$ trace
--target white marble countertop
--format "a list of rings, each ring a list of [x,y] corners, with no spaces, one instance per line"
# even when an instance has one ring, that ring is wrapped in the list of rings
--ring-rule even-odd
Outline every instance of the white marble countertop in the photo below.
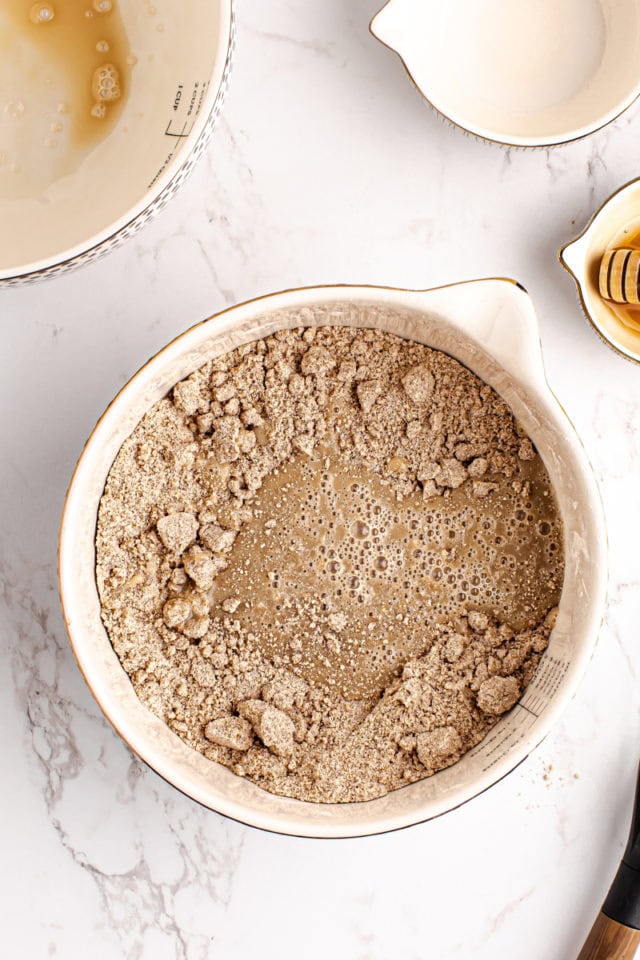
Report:
[[[585,141],[552,150],[514,151],[476,141],[447,125],[424,105],[395,56],[368,35],[368,22],[381,0],[272,0],[240,3],[237,51],[229,94],[215,137],[191,179],[165,210],[133,240],[97,264],[29,288],[0,291],[1,359],[0,725],[3,757],[1,901],[3,954],[10,957],[109,960],[242,960],[246,957],[363,960],[569,960],[576,956],[622,853],[640,748],[640,548],[640,370],[603,346],[579,312],[573,284],[555,255],[608,194],[636,174],[640,107]],[[74,665],[59,611],[55,572],[57,528],[63,497],[76,458],[98,415],[129,376],[173,335],[226,305],[283,287],[343,281],[422,287],[485,275],[513,276],[528,288],[538,309],[549,380],[585,442],[604,495],[611,547],[611,594],[606,622],[588,672],[557,728],[520,768],[487,793],[442,819],[390,835],[354,841],[306,841],[269,835],[232,823],[191,803],[135,760],[101,715]]]

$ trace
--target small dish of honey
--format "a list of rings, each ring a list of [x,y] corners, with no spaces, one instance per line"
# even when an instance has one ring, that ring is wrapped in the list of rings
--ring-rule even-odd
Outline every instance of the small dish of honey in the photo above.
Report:
[[[635,179],[621,188],[609,198],[593,216],[583,232],[574,240],[562,247],[559,253],[560,262],[574,278],[585,315],[595,330],[606,343],[627,359],[640,363],[640,179]]]

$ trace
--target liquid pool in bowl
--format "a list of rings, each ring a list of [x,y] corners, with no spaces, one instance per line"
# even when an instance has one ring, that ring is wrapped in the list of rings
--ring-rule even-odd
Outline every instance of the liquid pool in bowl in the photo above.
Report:
[[[193,165],[219,110],[227,81],[233,29],[232,0],[195,0],[186,7],[164,0],[50,0],[6,0],[0,7],[0,223],[0,282],[22,282],[96,256],[138,228],[168,198]]]

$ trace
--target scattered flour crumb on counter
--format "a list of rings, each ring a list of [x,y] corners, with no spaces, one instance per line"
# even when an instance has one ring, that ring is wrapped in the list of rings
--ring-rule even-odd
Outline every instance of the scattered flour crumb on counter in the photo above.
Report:
[[[146,414],[114,460],[100,505],[97,532],[97,579],[105,628],[140,700],[191,747],[274,793],[319,802],[359,801],[378,797],[457,762],[517,702],[535,672],[553,627],[563,576],[562,528],[546,469],[502,398],[463,366],[446,354],[377,330],[335,327],[285,329],[209,362],[179,384]]]

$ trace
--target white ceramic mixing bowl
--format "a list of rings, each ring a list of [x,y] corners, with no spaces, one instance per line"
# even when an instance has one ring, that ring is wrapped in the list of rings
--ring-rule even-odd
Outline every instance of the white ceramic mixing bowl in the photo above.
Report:
[[[81,670],[101,709],[132,750],[170,783],[205,806],[245,823],[282,833],[318,837],[340,837],[366,835],[407,826],[444,813],[482,792],[512,770],[546,735],[573,694],[593,649],[604,608],[607,561],[601,502],[583,447],[545,381],[536,318],[528,295],[513,281],[489,279],[420,292],[368,287],[326,287],[287,291],[234,307],[185,332],[149,361],[121,391],[98,423],[79,460],[68,493],[60,533],[59,571],[61,598],[69,637]],[[504,398],[536,444],[550,474],[564,522],[566,571],[558,621],[537,673],[518,704],[496,724],[485,740],[450,768],[374,801],[346,804],[317,804],[273,796],[191,749],[140,703],[102,625],[95,575],[95,537],[98,506],[113,459],[145,413],[179,381],[210,359],[281,328],[329,324],[379,328],[448,352],[495,388]]]
[[[228,77],[233,40],[233,0],[191,0],[187,4],[166,0],[118,0],[118,8],[135,61],[123,109],[109,135],[95,146],[70,174],[52,182],[43,193],[33,196],[14,196],[7,162],[0,165],[0,283],[16,284],[66,271],[69,267],[94,259],[131,235],[168,201],[189,172],[205,146],[222,103]],[[18,123],[31,123],[28,109]],[[4,97],[0,90],[0,109]]]
[[[390,0],[371,22],[371,33],[401,56],[410,77],[427,100],[454,124],[480,137],[516,146],[546,146],[579,138],[607,124],[629,106],[640,93],[640,6],[636,0],[459,0],[443,3],[438,0]]]

